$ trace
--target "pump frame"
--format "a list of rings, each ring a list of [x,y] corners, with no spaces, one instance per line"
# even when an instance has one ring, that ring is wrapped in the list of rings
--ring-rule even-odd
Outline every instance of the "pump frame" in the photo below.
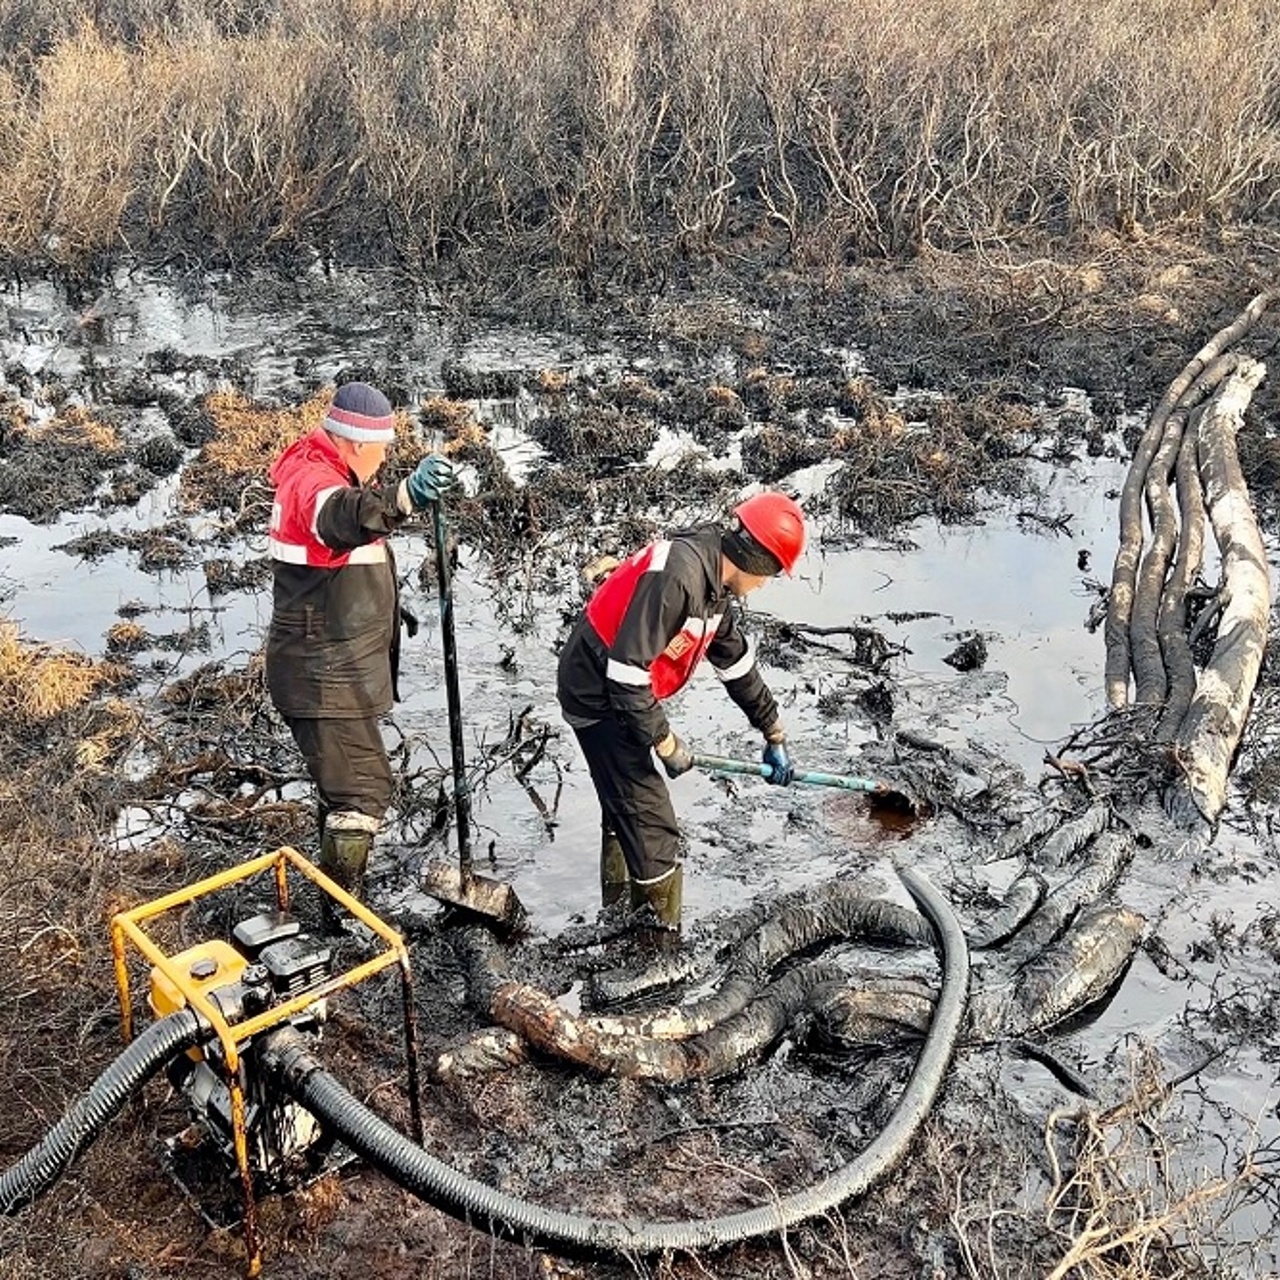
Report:
[[[328,995],[350,988],[394,965],[399,966],[403,1001],[406,1071],[413,1132],[420,1146],[424,1141],[416,1014],[410,956],[403,937],[291,846],[282,847],[144,904],[115,914],[111,922],[111,938],[123,1038],[128,1043],[133,1037],[133,1019],[127,953],[129,943],[170,981],[189,1005],[207,1022],[220,1043],[223,1072],[231,1099],[234,1147],[244,1202],[243,1234],[249,1280],[259,1276],[262,1264],[252,1172],[249,1161],[244,1093],[240,1080],[240,1045],[287,1020]],[[335,973],[315,987],[243,1021],[229,1024],[217,1006],[143,929],[143,922],[267,871],[274,874],[278,910],[288,911],[290,868],[307,879],[372,932],[383,948],[376,955],[345,971]]]

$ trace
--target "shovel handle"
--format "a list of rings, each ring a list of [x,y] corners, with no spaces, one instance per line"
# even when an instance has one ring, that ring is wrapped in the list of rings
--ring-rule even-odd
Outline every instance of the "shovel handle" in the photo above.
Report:
[[[438,498],[433,504],[433,522],[446,690],[452,759],[452,770],[460,870],[464,886],[472,877],[472,861],[470,837],[470,808],[469,785],[465,761],[461,702],[446,521],[442,499]]]
[[[792,782],[813,785],[835,787],[858,792],[878,793],[887,790],[886,784],[870,778],[810,771],[796,771],[793,775]],[[692,753],[692,760],[696,766],[715,771],[753,775],[768,779],[772,774],[772,768],[764,763],[747,762],[725,757]]]

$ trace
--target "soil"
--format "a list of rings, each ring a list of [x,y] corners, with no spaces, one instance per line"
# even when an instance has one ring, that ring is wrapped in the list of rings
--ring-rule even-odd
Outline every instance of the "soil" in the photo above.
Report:
[[[781,482],[803,467],[835,463],[820,514],[830,546],[897,537],[919,516],[960,524],[1007,500],[1048,521],[1026,469],[1027,453],[1067,459],[1131,442],[1148,408],[1200,346],[1273,280],[1279,244],[1227,233],[1201,240],[1107,238],[1022,262],[930,257],[903,265],[859,264],[820,282],[777,268],[741,278],[710,270],[693,292],[535,316],[614,356],[528,372],[445,362],[441,394],[413,407],[479,481],[456,511],[457,538],[508,591],[493,606],[514,635],[529,625],[528,603],[562,566],[631,547],[654,531],[656,513],[722,510],[746,481]],[[228,651],[195,616],[188,632],[150,631],[145,602],[123,602],[86,702],[6,721],[7,870],[1,876],[0,1066],[5,1080],[0,1168],[35,1143],[118,1052],[118,1022],[104,921],[122,904],[147,901],[258,849],[311,840],[297,759],[265,700],[256,653]],[[692,1257],[570,1261],[503,1243],[420,1202],[358,1163],[260,1205],[264,1274],[282,1280],[471,1276],[860,1277],[1045,1274],[1071,1238],[1045,1229],[1042,1207],[1024,1191],[1049,1179],[1045,1115],[1065,1097],[1002,1050],[967,1057],[904,1165],[881,1187],[787,1235]],[[426,1148],[471,1175],[558,1208],[659,1219],[721,1214],[811,1185],[849,1159],[879,1130],[912,1065],[903,1049],[856,1059],[806,1050],[799,1035],[733,1078],[670,1089],[585,1077],[548,1062],[425,1087]],[[222,455],[214,447],[241,406],[209,399],[210,367],[161,349],[134,375],[86,366],[84,385],[54,387],[13,363],[0,383],[0,509],[39,524],[79,511],[146,510],[145,496],[177,482],[179,516],[71,534],[62,546],[86,567],[124,546],[152,573],[202,567],[209,600],[265,588],[264,562],[242,557],[243,538],[263,528],[262,460],[278,446],[283,419]],[[210,1228],[160,1167],[157,1145],[187,1125],[181,1100],[159,1081],[128,1106],[54,1190],[0,1229],[0,1277],[164,1278],[236,1274],[244,1263],[238,1230]],[[324,1062],[353,1093],[403,1129],[408,1121],[396,983],[376,978],[337,999],[321,1043]],[[461,1000],[463,977],[441,920],[428,916],[411,933],[424,1062],[479,1024]],[[534,435],[549,457],[517,486],[480,423],[522,396],[541,406]],[[616,947],[564,954],[537,935],[515,949],[513,967],[555,990],[572,993],[593,968],[627,959]],[[741,436],[742,471],[637,470],[664,429],[685,429],[714,458]],[[858,636],[859,715],[884,723],[897,699],[889,647],[872,631]],[[439,828],[443,770],[417,760],[405,775],[398,811],[408,837]],[[1263,430],[1240,443],[1261,520],[1274,534],[1280,450]],[[102,844],[123,809],[178,810],[169,834],[122,858]],[[987,836],[1001,816],[952,798],[938,841]],[[184,914],[170,941],[187,945],[254,905],[241,894],[227,907]],[[507,744],[484,744],[491,758],[541,757],[548,728],[517,721]],[[765,661],[804,664],[815,638],[762,628]],[[1132,1114],[1149,1121],[1154,1097],[1119,1044],[1108,1066],[1133,1093]],[[957,670],[980,671],[986,642],[970,634],[954,651]],[[156,651],[207,654],[207,662],[175,679]],[[1279,389],[1273,378],[1255,396],[1253,420],[1276,421]],[[253,374],[225,360],[212,370],[252,401]],[[1206,1275],[1184,1257],[1123,1275]],[[386,354],[362,372],[389,388],[404,371]],[[1264,360],[1278,339],[1268,315],[1247,343]],[[1267,754],[1253,755],[1253,793],[1266,801]],[[197,390],[158,393],[147,377],[162,373]],[[407,438],[392,453],[393,473],[416,460]],[[300,368],[292,405],[319,389]],[[1071,387],[1089,394],[1092,416],[1077,413]],[[245,285],[288,297],[284,283]],[[86,404],[59,406],[70,390]]]

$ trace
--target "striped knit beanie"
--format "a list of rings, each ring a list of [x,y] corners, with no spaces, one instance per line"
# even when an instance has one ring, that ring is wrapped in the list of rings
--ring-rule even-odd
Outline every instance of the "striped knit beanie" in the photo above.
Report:
[[[362,443],[390,443],[395,439],[394,416],[390,403],[382,393],[366,383],[350,382],[339,387],[329,408],[323,426],[331,434]]]

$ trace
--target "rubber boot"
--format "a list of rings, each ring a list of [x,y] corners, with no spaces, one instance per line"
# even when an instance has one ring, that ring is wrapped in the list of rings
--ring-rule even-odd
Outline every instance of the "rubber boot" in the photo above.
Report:
[[[351,811],[336,811],[327,816],[321,843],[319,868],[337,884],[357,899],[363,901],[366,868],[378,820],[362,813]],[[343,931],[344,914],[337,903],[326,894],[322,900],[322,922],[327,933],[335,934]]]
[[[632,880],[630,890],[630,901],[633,909],[638,909],[648,904],[664,930],[675,931],[680,928],[683,884],[683,863],[676,863],[670,872],[653,881],[645,882]]]
[[[621,899],[630,882],[630,877],[619,839],[613,831],[602,831],[600,855],[600,874],[602,907],[610,907]]]

